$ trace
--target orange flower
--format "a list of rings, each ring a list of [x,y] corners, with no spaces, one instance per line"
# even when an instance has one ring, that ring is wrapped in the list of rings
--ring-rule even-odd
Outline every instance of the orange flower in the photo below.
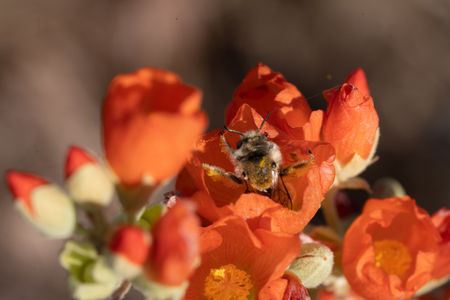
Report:
[[[122,183],[126,185],[138,185],[144,182],[152,184],[158,183],[176,174],[183,165],[195,143],[203,131],[207,123],[205,115],[200,111],[201,95],[199,90],[183,83],[177,75],[167,71],[148,68],[143,68],[134,73],[118,75],[111,82],[103,108],[103,140],[107,159]]]
[[[442,239],[439,245],[439,249],[438,256],[433,273],[434,279],[439,279],[450,275],[450,209],[443,208],[436,213],[432,217],[432,221],[434,225],[440,233]]]
[[[267,122],[261,130],[268,133],[269,138],[279,146],[283,155],[284,161],[282,165],[284,167],[293,163],[297,160],[309,160],[308,150],[312,151],[315,159],[299,174],[284,177],[283,181],[291,197],[293,210],[286,213],[276,210],[284,217],[290,214],[293,219],[291,224],[296,224],[296,226],[291,226],[289,232],[300,232],[318,210],[325,194],[333,183],[334,177],[334,169],[333,165],[334,153],[330,144],[308,142],[292,139]],[[216,221],[219,217],[219,213],[215,212],[217,209],[236,202],[246,190],[245,184],[240,185],[228,179],[208,176],[201,164],[206,163],[222,168],[229,172],[234,172],[234,167],[228,154],[221,151],[219,132],[213,131],[200,140],[192,158],[180,175],[177,181],[177,190],[188,197],[198,191],[203,191],[207,193],[196,194],[193,198],[197,201],[199,214],[210,221]],[[244,132],[257,129],[263,120],[262,116],[246,104],[243,104],[230,124],[230,128]],[[240,139],[236,134],[225,133],[226,138],[232,145]],[[280,184],[279,189],[285,188]]]
[[[267,299],[282,299],[289,281],[282,278],[285,270],[293,259],[298,255],[300,245],[298,236],[272,232],[262,229],[250,230],[246,222],[238,216],[229,216],[204,229],[200,237],[202,258],[201,264],[192,277],[186,294],[185,299],[208,299],[212,300],[219,299],[246,299],[250,298]]]
[[[326,112],[322,130],[322,134],[323,140],[330,143],[335,147],[336,153],[336,164],[337,168],[336,172],[339,180],[344,181],[361,173],[372,161],[377,145],[379,133],[379,122],[377,113],[375,109],[372,97],[370,96],[366,78],[363,69],[358,69],[353,72],[342,86],[324,92],[324,96],[328,102],[328,107]]]
[[[353,223],[345,235],[343,249],[343,258],[342,262],[345,276],[353,290],[367,299],[408,299],[413,296],[415,292],[432,278],[432,271],[438,249],[439,235],[434,227],[428,214],[415,205],[415,201],[408,197],[392,198],[380,200],[372,199],[367,202],[362,213]]]

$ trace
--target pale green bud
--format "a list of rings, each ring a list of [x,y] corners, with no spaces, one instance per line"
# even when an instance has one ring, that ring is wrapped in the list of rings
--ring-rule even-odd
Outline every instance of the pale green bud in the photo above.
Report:
[[[319,243],[308,243],[302,245],[300,256],[297,257],[289,267],[286,273],[296,276],[306,288],[314,288],[324,282],[326,278],[330,275],[333,267],[333,252],[327,247]]]
[[[72,294],[75,299],[86,300],[103,299],[108,297],[120,286],[122,279],[115,274],[108,266],[102,256],[99,256],[94,247],[88,243],[81,243],[72,241],[68,241],[60,255],[60,263],[69,273],[69,284]]]

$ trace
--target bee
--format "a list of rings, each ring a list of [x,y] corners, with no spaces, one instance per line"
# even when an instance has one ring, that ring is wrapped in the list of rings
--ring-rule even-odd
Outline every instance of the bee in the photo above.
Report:
[[[240,135],[240,139],[234,148],[229,144],[224,135],[224,130],[220,134],[220,141],[222,150],[228,154],[231,161],[235,167],[234,172],[228,172],[219,167],[205,163],[201,165],[206,172],[207,176],[227,178],[235,183],[240,185],[245,184],[247,193],[258,193],[269,197],[273,200],[288,208],[292,209],[293,205],[291,196],[284,181],[285,176],[296,175],[299,170],[303,169],[313,162],[314,158],[312,152],[308,150],[310,156],[309,160],[298,160],[294,154],[290,155],[297,161],[286,167],[282,167],[283,158],[279,146],[274,142],[269,139],[268,134],[261,131],[269,115],[267,115],[257,130],[242,132],[224,127],[228,132]]]

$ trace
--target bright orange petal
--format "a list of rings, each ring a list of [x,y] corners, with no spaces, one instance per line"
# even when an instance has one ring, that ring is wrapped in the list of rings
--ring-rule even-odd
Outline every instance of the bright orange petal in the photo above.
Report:
[[[361,94],[365,96],[370,96],[370,92],[365,72],[362,68],[358,68],[352,72],[347,78],[345,82],[354,86],[357,87]]]
[[[291,127],[299,127],[308,121],[311,111],[306,100],[294,85],[286,81],[280,73],[273,72],[267,65],[259,64],[249,72],[235,92],[233,99],[226,111],[226,124],[229,125],[243,104],[247,104],[254,108],[260,115],[264,116],[268,113],[271,113],[271,119],[285,119]]]
[[[111,252],[124,258],[128,261],[133,264],[139,265],[143,265],[146,261],[148,257],[149,252],[151,245],[151,241],[149,233],[143,229],[137,226],[130,225],[126,225],[119,228],[114,232],[113,236],[110,241],[108,247]]]
[[[30,173],[22,172],[11,170],[6,173],[5,178],[9,189],[11,193],[16,201],[22,201],[24,205],[29,211],[32,215],[34,211],[33,204],[31,198],[31,194],[37,187],[49,184],[47,180]]]
[[[434,278],[438,279],[443,277],[450,276],[450,209],[443,208],[436,213],[432,217],[432,221],[434,225],[438,230],[442,239],[439,245],[439,251],[438,256],[433,273]]]

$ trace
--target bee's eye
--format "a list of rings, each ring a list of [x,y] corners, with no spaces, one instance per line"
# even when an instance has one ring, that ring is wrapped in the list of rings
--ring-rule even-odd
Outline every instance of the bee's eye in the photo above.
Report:
[[[245,172],[242,172],[242,176],[244,179],[248,177],[247,176]]]
[[[237,146],[236,144],[237,149],[240,149],[242,146],[243,142],[244,141],[240,140],[237,142]]]
[[[277,166],[278,165],[274,162],[273,163],[272,161],[271,166],[274,170]]]

